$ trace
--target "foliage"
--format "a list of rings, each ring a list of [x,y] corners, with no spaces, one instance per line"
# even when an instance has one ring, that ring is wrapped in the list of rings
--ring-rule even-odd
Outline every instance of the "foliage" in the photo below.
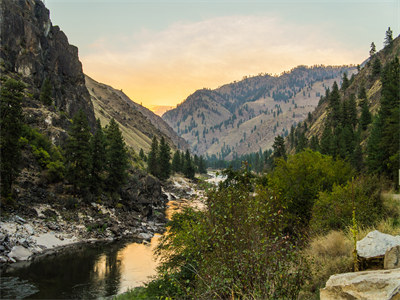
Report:
[[[127,149],[120,130],[118,125],[114,119],[111,119],[108,125],[105,129],[105,135],[107,148],[106,149],[106,157],[107,165],[106,163],[107,176],[106,181],[107,189],[111,191],[117,191],[121,185],[125,183],[127,177],[128,161]]]
[[[90,150],[91,154],[90,165],[90,189],[92,193],[97,194],[103,187],[105,179],[106,161],[107,157],[106,146],[106,139],[102,128],[99,119],[97,119],[96,126],[96,131],[94,135],[90,139]]]
[[[387,64],[383,70],[381,79],[382,83],[381,97],[380,101],[381,106],[372,126],[371,133],[367,146],[367,164],[370,172],[387,175],[394,182],[398,182],[398,170],[400,155],[399,134],[400,136],[400,84],[400,66],[398,58],[396,58]]]
[[[74,115],[69,132],[69,136],[65,146],[65,154],[67,173],[67,178],[70,183],[73,184],[75,192],[79,192],[81,193],[86,191],[89,185],[90,171],[90,146],[89,142],[90,138],[90,132],[87,118],[83,111],[79,109],[79,112]]]
[[[193,179],[195,175],[195,166],[191,156],[189,150],[186,150],[186,152],[184,158],[183,168],[183,172],[186,178]]]
[[[291,228],[294,228],[295,223],[298,222],[304,226],[308,225],[312,215],[312,209],[315,201],[321,191],[330,191],[334,185],[342,184],[348,181],[351,177],[353,171],[349,164],[339,159],[335,160],[330,156],[323,155],[318,152],[314,152],[310,150],[305,151],[289,157],[287,161],[281,159],[277,161],[277,165],[268,178],[268,186],[277,194],[280,201],[283,205],[287,206],[287,210],[291,217]]]
[[[159,150],[158,141],[156,136],[154,136],[152,142],[151,146],[151,150],[148,154],[148,172],[154,176],[158,177],[159,175],[159,167],[157,162],[158,158],[158,154]]]
[[[231,170],[228,180],[217,188],[209,191],[207,199],[207,210],[203,212],[187,209],[182,213],[174,215],[169,228],[169,234],[163,237],[157,251],[162,260],[157,283],[161,286],[158,296],[177,298],[209,298],[296,299],[301,286],[307,275],[307,266],[301,260],[296,250],[296,241],[282,232],[285,217],[282,209],[274,199],[273,195],[264,188],[254,186],[251,175],[245,170],[235,172]],[[250,193],[254,188],[256,193]]]
[[[0,158],[1,196],[5,198],[10,196],[12,189],[12,185],[19,172],[19,164],[21,157],[20,137],[22,130],[23,115],[21,105],[23,97],[24,84],[18,81],[9,78],[2,86],[0,92]]]
[[[286,159],[286,151],[284,143],[284,140],[282,136],[279,135],[275,137],[273,147],[273,158],[276,159],[281,158]]]
[[[331,192],[327,191],[322,191],[315,203],[313,209],[313,214],[311,222],[311,226],[315,231],[322,232],[327,232],[330,230],[335,230],[344,229],[352,223],[353,206],[352,199],[354,197],[355,210],[357,222],[359,226],[373,225],[383,217],[383,202],[380,195],[382,183],[376,176],[362,176],[354,180],[353,184],[349,181],[345,186],[335,185]]]
[[[169,178],[171,171],[171,162],[170,164],[171,155],[170,148],[168,144],[165,140],[163,136],[160,141],[159,153],[158,157],[159,173],[159,178],[163,180],[165,180]]]

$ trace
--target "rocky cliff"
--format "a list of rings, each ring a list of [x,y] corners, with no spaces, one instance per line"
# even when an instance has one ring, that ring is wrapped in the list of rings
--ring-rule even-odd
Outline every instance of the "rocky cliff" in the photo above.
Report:
[[[84,110],[89,120],[92,127],[95,121],[93,109],[89,94],[86,88],[82,65],[78,57],[78,48],[69,44],[66,36],[58,26],[52,26],[49,16],[49,11],[40,0],[1,0],[1,35],[0,62],[2,74],[17,78],[26,83],[34,98],[39,98],[40,90],[45,80],[49,80],[52,87],[52,96],[56,109],[65,112],[70,118],[80,109]],[[34,103],[27,102],[23,104],[27,107],[38,106]],[[61,127],[68,126],[68,123],[61,123]]]

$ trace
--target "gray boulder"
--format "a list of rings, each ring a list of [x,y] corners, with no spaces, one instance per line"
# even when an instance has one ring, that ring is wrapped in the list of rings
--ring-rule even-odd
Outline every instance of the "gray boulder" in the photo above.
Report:
[[[11,251],[8,255],[9,258],[14,259],[17,261],[27,260],[32,254],[32,252],[24,247],[22,246],[14,246]]]
[[[394,236],[387,234],[382,233],[376,230],[371,232],[362,240],[357,242],[357,252],[359,257],[369,259],[367,258],[379,257],[383,257],[388,249],[396,246],[400,246],[400,236]]]
[[[400,268],[400,246],[396,246],[387,250],[385,254],[384,261],[384,269],[391,269]]]

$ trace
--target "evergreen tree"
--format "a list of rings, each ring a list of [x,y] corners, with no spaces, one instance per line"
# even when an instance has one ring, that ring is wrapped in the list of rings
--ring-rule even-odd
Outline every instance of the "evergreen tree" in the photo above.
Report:
[[[374,43],[375,42],[372,42],[370,47],[370,51],[369,53],[371,58],[376,52],[376,47]]]
[[[353,127],[353,130],[356,127],[357,123],[357,107],[355,98],[354,94],[351,94],[349,99],[348,106],[348,118],[347,116],[349,124]]]
[[[142,159],[140,160],[146,161],[147,159],[145,154],[142,148],[141,148],[139,152],[139,157]]]
[[[336,82],[336,80],[333,84],[332,88],[332,92],[330,92],[329,97],[329,118],[332,123],[332,126],[335,127],[338,125],[341,119],[340,104],[340,96],[338,86]]]
[[[357,130],[359,131],[355,134],[354,145],[355,143],[355,148],[351,156],[350,161],[353,167],[359,172],[362,170],[363,164],[363,157],[362,148],[360,142],[361,138],[360,137],[360,130]]]
[[[203,158],[203,156],[200,156],[199,159],[199,163],[198,170],[200,174],[207,174],[207,169],[206,164]]]
[[[184,173],[187,178],[192,179],[194,178],[195,174],[195,170],[193,162],[190,155],[189,150],[186,150],[185,156],[184,167]]]
[[[172,162],[172,171],[176,173],[182,171],[181,162],[181,157],[180,152],[178,149],[174,154]]]
[[[367,97],[366,90],[364,86],[361,86],[360,90],[359,88],[358,98],[361,99],[367,99]]]
[[[370,135],[367,142],[367,155],[366,162],[368,169],[371,173],[383,173],[384,154],[382,150],[381,140],[381,136],[383,127],[382,117],[378,114],[377,114],[374,119]]]
[[[344,91],[349,87],[350,83],[347,76],[347,72],[344,72],[343,75],[342,80],[342,84],[341,89]]]
[[[379,58],[377,56],[374,60],[372,68],[372,77],[374,78],[380,75],[381,71],[381,63]]]
[[[369,110],[368,104],[366,100],[362,100],[361,103],[361,108],[360,125],[363,130],[366,130],[369,124],[371,123],[372,119],[371,114]]]
[[[106,178],[107,189],[111,191],[117,191],[125,182],[128,176],[127,172],[128,166],[128,156],[126,146],[122,134],[116,121],[112,118],[109,123],[105,130],[106,135],[107,151],[107,180]]]
[[[275,137],[273,147],[273,159],[282,158],[285,160],[287,159],[285,146],[283,137],[279,135]]]
[[[328,155],[332,155],[332,144],[333,138],[332,131],[330,127],[326,122],[325,125],[323,133],[321,138],[320,145],[321,153],[324,154]]]
[[[90,188],[92,193],[96,194],[103,188],[104,182],[104,175],[106,167],[106,158],[107,160],[106,151],[106,139],[102,128],[100,123],[100,119],[97,119],[96,126],[96,130],[95,134],[91,137],[90,144],[91,157],[90,172]]]
[[[310,148],[311,150],[320,152],[321,150],[319,145],[319,141],[317,136],[313,135],[310,140]]]
[[[298,141],[296,148],[296,153],[298,153],[304,150],[307,146],[308,142],[304,132],[302,132],[299,134]]]
[[[67,164],[67,179],[74,187],[75,192],[85,193],[90,183],[90,165],[91,158],[89,141],[91,136],[87,118],[85,114],[81,109],[73,117],[71,126],[69,132],[69,137],[66,142],[65,153],[65,157]]]
[[[157,136],[153,136],[152,144],[151,145],[151,149],[149,153],[148,154],[148,172],[154,176],[157,177],[159,176],[159,171],[158,158],[159,150],[158,141],[156,137]]]
[[[389,26],[387,31],[386,31],[384,43],[384,47],[389,49],[390,48],[392,47],[393,41],[393,37],[392,35],[393,33],[390,27]]]
[[[159,165],[160,169],[159,178],[164,180],[169,178],[171,171],[171,167],[170,158],[171,160],[170,148],[168,144],[165,140],[163,136],[160,141],[159,154]]]
[[[52,103],[52,86],[49,79],[47,78],[46,78],[43,83],[41,89],[40,97],[39,98],[41,102],[45,105],[50,106]]]
[[[5,199],[10,196],[12,189],[12,185],[19,172],[18,168],[21,157],[21,152],[19,140],[21,135],[22,127],[23,113],[21,105],[23,97],[24,84],[13,79],[8,79],[2,86],[0,92],[0,163],[0,170],[1,198]]]

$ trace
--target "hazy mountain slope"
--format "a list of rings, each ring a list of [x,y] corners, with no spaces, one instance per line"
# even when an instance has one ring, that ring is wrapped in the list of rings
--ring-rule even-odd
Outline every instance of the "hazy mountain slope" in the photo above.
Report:
[[[107,125],[111,118],[114,118],[119,124],[125,140],[127,144],[137,151],[141,149],[149,152],[152,138],[155,134],[159,140],[163,135],[173,149],[186,149],[187,143],[180,137],[159,117],[146,108],[130,100],[122,91],[114,89],[110,86],[100,83],[86,75],[85,80],[94,108],[96,118],[100,119],[103,126]]]
[[[373,62],[376,57],[380,60],[382,67],[388,62],[393,60],[397,56],[400,60],[400,37],[396,37],[393,42],[393,50],[391,51],[382,50],[375,54],[373,58],[368,60],[360,66],[362,67],[350,85],[345,91],[341,91],[341,99],[349,99],[350,95],[354,94],[356,98],[358,118],[359,118],[361,114],[360,100],[358,96],[359,91],[363,85],[366,90],[368,106],[372,114],[376,114],[380,106],[381,90],[382,85],[381,83],[380,76],[373,76]],[[310,120],[306,120],[302,122],[301,127],[296,128],[297,132],[304,131],[304,123],[306,123],[307,130],[305,131],[305,135],[308,140],[313,136],[321,138],[328,113],[328,102],[321,102],[312,113]],[[368,131],[361,136],[361,144],[365,149],[366,141],[369,135]],[[295,145],[290,144],[287,139],[287,145],[290,152],[294,152]]]
[[[231,83],[214,90],[203,89],[195,92],[176,108],[165,113],[162,118],[183,137],[188,141],[193,151],[199,154],[215,155],[228,159],[235,153],[240,154],[248,153],[267,149],[272,145],[274,136],[281,133],[287,134],[291,126],[303,120],[317,106],[320,96],[324,94],[326,88],[332,84],[334,80],[340,81],[343,72],[348,72],[350,77],[356,68],[342,67],[332,67],[316,66],[311,68],[300,66],[288,72],[284,73],[278,77],[271,76],[267,74],[246,78],[240,81]]]

